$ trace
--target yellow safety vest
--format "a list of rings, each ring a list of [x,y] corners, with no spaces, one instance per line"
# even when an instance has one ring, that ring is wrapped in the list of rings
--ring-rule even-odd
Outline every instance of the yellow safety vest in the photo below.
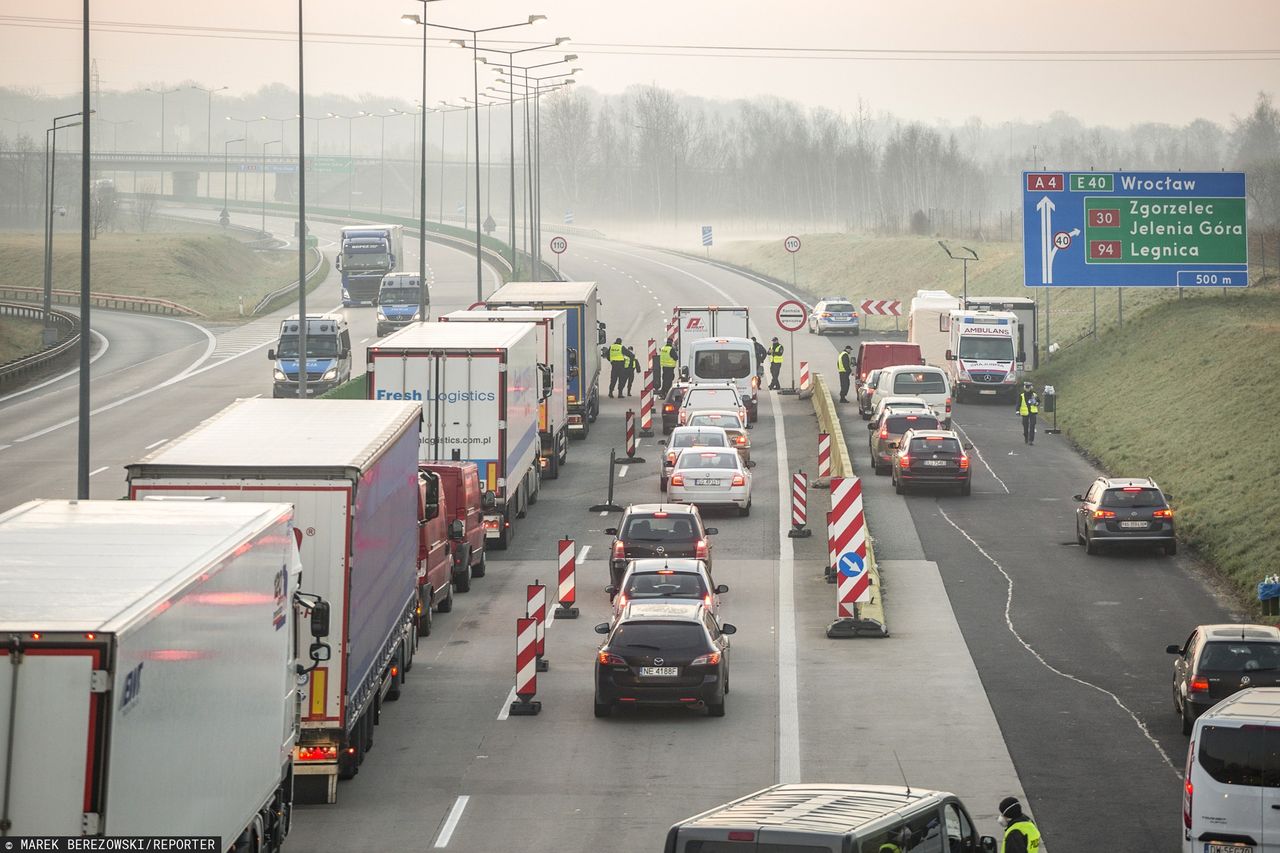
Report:
[[[624,360],[623,349],[623,345],[615,343],[615,344],[610,345],[608,359],[612,362],[620,362]]]
[[[1002,840],[1001,853],[1006,849],[1010,835],[1016,831],[1023,833],[1027,838],[1027,853],[1038,853],[1041,846],[1041,835],[1037,827],[1029,820],[1024,818],[1010,824],[1007,828]]]
[[[669,367],[673,368],[677,366],[677,362],[673,355],[673,347],[667,343],[660,350],[660,364],[663,368]]]
[[[852,368],[850,356],[850,353],[843,351],[842,350],[838,356],[838,372],[843,374],[851,372]]]
[[[783,346],[780,344],[773,344],[770,349],[770,360],[774,363],[783,363]]]
[[[622,361],[622,366],[628,369],[632,368],[635,362],[624,354]]]
[[[1038,405],[1034,403],[1028,404],[1026,392],[1022,392],[1019,396],[1019,402],[1018,413],[1024,417],[1034,413],[1038,413],[1039,409]]]

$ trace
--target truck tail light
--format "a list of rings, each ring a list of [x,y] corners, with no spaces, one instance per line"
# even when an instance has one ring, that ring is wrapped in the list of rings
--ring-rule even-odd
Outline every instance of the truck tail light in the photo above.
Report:
[[[683,474],[675,474],[670,478],[669,485],[678,486],[685,486],[685,481]]]
[[[1192,678],[1189,685],[1189,692],[1196,693],[1203,693],[1208,692],[1210,686],[1207,678],[1201,676]]]
[[[735,474],[732,479],[731,486],[745,486],[745,477],[741,474]]]
[[[721,653],[717,651],[698,656],[691,661],[690,666],[715,666],[719,664],[721,659]]]
[[[1115,518],[1115,512],[1108,510],[1097,509],[1093,511],[1092,516],[1095,519],[1108,519]]]
[[[301,746],[296,749],[295,758],[300,762],[325,761],[334,761],[337,757],[337,747],[331,746]]]
[[[695,546],[695,559],[708,559],[708,541],[704,538],[698,540]]]

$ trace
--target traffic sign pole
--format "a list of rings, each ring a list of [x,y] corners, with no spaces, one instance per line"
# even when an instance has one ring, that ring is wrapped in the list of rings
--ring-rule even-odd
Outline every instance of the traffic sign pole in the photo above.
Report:
[[[789,333],[789,345],[791,368],[791,387],[778,393],[797,394],[795,367],[794,332],[803,327],[807,319],[807,309],[804,304],[796,300],[788,300],[779,304],[775,314],[775,319],[779,327]],[[798,238],[789,237],[783,244],[789,247],[794,239],[798,248]]]

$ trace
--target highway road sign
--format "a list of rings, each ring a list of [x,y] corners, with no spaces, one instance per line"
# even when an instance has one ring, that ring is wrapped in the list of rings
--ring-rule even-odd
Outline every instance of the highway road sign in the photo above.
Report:
[[[801,242],[799,238],[793,235],[785,238],[784,243],[784,247],[786,251],[793,254],[799,251],[801,247]]]
[[[308,171],[318,173],[349,173],[353,170],[351,158],[347,157],[325,156],[323,157],[309,157],[306,161]]]
[[[866,572],[864,563],[860,555],[855,551],[848,551],[839,555],[837,563],[838,571],[842,574],[848,577],[856,577]]]
[[[1024,285],[1031,287],[1119,286],[1244,287],[1248,281],[1245,177],[1243,173],[1085,172],[1024,172]]]
[[[550,247],[553,252],[558,255],[564,253],[567,249],[567,241],[564,237],[556,236],[550,242]]]
[[[704,247],[709,247],[713,245],[713,241],[712,226],[706,225],[701,226],[701,242]]]
[[[901,315],[901,302],[897,300],[866,300],[861,303],[860,307],[865,315],[888,316],[894,316],[896,317]]]
[[[803,328],[807,319],[807,309],[803,304],[795,300],[787,300],[778,305],[775,316],[779,327],[788,332],[794,332]]]

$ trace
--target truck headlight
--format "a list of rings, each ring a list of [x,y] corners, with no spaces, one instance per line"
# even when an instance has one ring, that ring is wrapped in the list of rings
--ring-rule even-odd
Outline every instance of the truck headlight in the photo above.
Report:
[[[278,382],[287,381],[288,378],[284,372],[277,367],[273,369],[273,379]]]
[[[969,381],[970,377],[969,373],[965,369],[958,368],[957,371],[958,378],[963,381]]]
[[[322,379],[324,381],[331,381],[337,379],[337,368],[333,367],[328,370],[323,374]]]
[[[387,319],[386,315],[381,307],[378,307],[376,314],[376,319],[379,321],[386,321]]]
[[[421,320],[422,316],[420,311],[416,311],[411,319],[411,322],[416,322]]]

